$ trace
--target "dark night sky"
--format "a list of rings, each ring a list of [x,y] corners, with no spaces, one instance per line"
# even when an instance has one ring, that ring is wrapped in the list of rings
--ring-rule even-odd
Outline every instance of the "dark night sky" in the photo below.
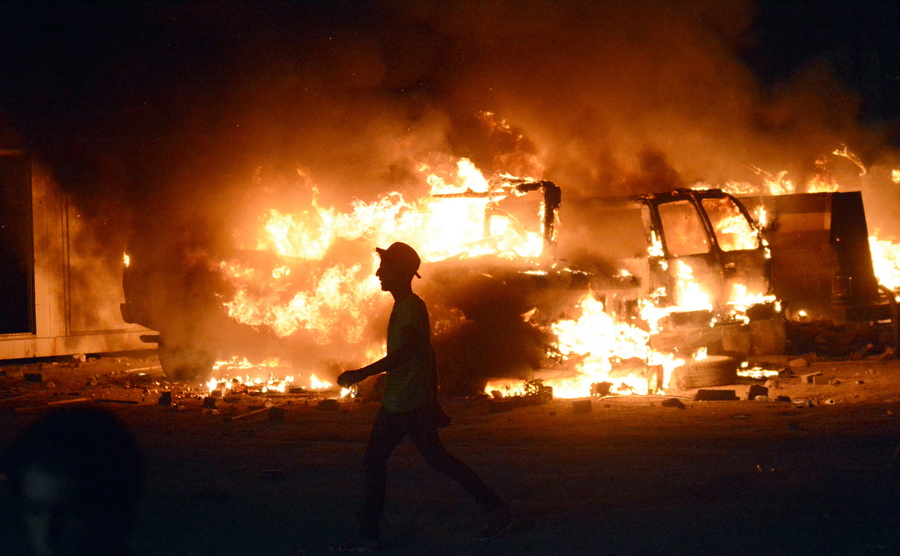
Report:
[[[549,177],[592,191],[639,187],[643,176],[682,175],[669,180],[718,179],[747,162],[808,164],[818,152],[790,152],[820,136],[820,150],[845,140],[874,162],[900,143],[900,6],[892,2],[857,1],[825,2],[646,2],[590,2],[479,3],[336,1],[289,3],[176,2],[172,3],[15,3],[0,8],[0,125],[0,141],[28,148],[49,165],[60,184],[90,211],[102,212],[109,202],[161,211],[173,192],[202,201],[229,185],[245,183],[255,167],[283,177],[299,166],[311,168],[320,181],[351,194],[403,186],[414,158],[436,150],[474,158],[484,168],[544,153]],[[472,118],[478,110],[494,111],[513,126],[507,138],[487,134]],[[695,143],[669,138],[651,128],[682,125],[697,121]],[[728,146],[712,163],[700,157],[709,142]],[[710,88],[727,101],[707,114]],[[741,112],[742,123],[716,122],[733,110]],[[688,42],[684,55],[669,57],[668,52]],[[575,159],[582,150],[591,158],[589,164]]]
[[[769,1],[756,3],[756,19],[751,33],[753,48],[743,57],[760,81],[770,87],[788,78],[793,71],[817,58],[830,63],[839,79],[861,95],[863,100],[862,117],[868,121],[887,121],[900,119],[900,36],[897,32],[897,26],[900,21],[900,4],[890,1]]]

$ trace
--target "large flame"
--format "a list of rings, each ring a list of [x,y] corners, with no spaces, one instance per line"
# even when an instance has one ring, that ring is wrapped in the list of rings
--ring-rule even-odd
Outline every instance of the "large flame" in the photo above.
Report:
[[[430,188],[430,196],[410,201],[394,192],[370,203],[355,201],[348,210],[320,206],[317,198],[303,211],[288,213],[273,209],[265,213],[254,248],[277,254],[278,262],[265,271],[235,260],[220,263],[236,290],[226,306],[229,315],[238,322],[270,329],[282,339],[302,332],[324,346],[337,341],[352,348],[361,365],[384,355],[383,337],[368,343],[364,333],[376,313],[388,307],[374,274],[379,259],[371,248],[402,240],[412,242],[425,263],[487,255],[538,263],[545,243],[540,231],[495,208],[498,202],[518,193],[486,179],[469,160],[461,159],[453,172],[440,175],[424,165],[419,168]],[[620,320],[589,292],[574,308],[581,316],[552,323],[546,327],[556,340],[555,348],[569,376],[544,379],[557,398],[589,396],[597,384],[607,384],[609,393],[658,393],[666,388],[673,369],[684,361],[649,348],[650,335],[659,331],[660,320],[675,311],[712,310],[712,297],[690,263],[674,260],[676,280],[668,293],[663,287],[639,305],[643,328]],[[726,250],[755,249],[755,231],[740,214],[728,215],[724,206],[721,219],[713,225]],[[900,288],[900,246],[872,236],[871,243],[878,281],[891,288]],[[782,172],[773,175],[754,167],[764,179],[763,187],[731,182],[725,185],[731,193],[778,194],[794,193],[798,187]],[[752,305],[775,300],[742,284],[732,284],[728,304],[736,320]],[[266,365],[255,365],[264,378],[245,376],[243,383],[262,384],[275,392],[294,382],[293,378],[276,379]],[[486,392],[524,393],[528,385],[523,381],[490,381]],[[341,245],[365,245],[358,253],[369,253],[349,263],[334,255]],[[836,191],[837,184],[818,176],[803,187],[808,191]],[[310,389],[326,389],[332,385],[306,372]],[[647,255],[658,256],[663,253],[660,237],[653,236]],[[242,381],[213,378],[209,384],[211,390]],[[236,374],[236,362],[218,366],[216,374]],[[859,162],[846,150],[833,153]],[[533,217],[539,221],[542,206],[535,207]]]
[[[683,361],[652,351],[649,346],[650,333],[638,327],[617,321],[616,317],[605,310],[603,304],[588,293],[579,301],[577,307],[582,315],[576,319],[561,320],[550,327],[557,338],[559,352],[565,357],[580,360],[575,367],[577,375],[570,378],[547,379],[543,384],[553,388],[554,397],[570,398],[590,395],[594,384],[609,383],[608,392],[645,394],[657,392],[667,385],[673,369]],[[492,382],[487,385],[487,391],[499,390],[514,394],[525,393],[502,382]]]

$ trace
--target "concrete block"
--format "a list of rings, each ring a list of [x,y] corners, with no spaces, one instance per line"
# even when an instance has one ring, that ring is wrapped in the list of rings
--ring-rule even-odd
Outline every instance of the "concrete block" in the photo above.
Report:
[[[584,400],[576,400],[572,402],[572,409],[574,414],[584,414],[592,412],[592,403],[590,399]]]
[[[762,396],[767,397],[768,395],[769,389],[763,386],[757,385],[751,385],[748,391],[747,398],[749,400],[754,400],[758,396]]]
[[[729,401],[738,399],[735,390],[705,389],[701,389],[696,392],[694,399],[696,401]]]
[[[815,372],[801,375],[801,383],[806,384],[814,384],[815,377],[822,376],[822,372]]]

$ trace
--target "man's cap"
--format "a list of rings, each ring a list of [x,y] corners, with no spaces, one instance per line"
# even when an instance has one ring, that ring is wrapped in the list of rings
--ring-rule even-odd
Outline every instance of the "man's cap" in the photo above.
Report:
[[[417,271],[420,267],[421,261],[420,257],[412,247],[405,243],[399,242],[395,242],[386,249],[380,248],[375,248],[383,261],[398,265],[402,269],[412,272],[415,276],[421,278]]]

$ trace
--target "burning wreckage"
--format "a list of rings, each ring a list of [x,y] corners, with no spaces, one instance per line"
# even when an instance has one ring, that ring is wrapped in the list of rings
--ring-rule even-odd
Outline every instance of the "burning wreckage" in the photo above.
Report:
[[[266,238],[253,249],[213,251],[188,241],[170,249],[131,250],[125,267],[123,318],[156,331],[144,340],[158,343],[161,366],[171,379],[203,379],[244,366],[287,366],[292,375],[308,375],[311,387],[331,386],[318,378],[383,355],[379,338],[388,307],[379,301],[373,246],[403,239],[416,244],[426,264],[419,292],[430,306],[443,390],[450,393],[500,392],[514,395],[538,388],[561,398],[611,393],[658,393],[671,386],[683,389],[734,383],[739,360],[747,356],[783,353],[787,341],[781,300],[811,289],[796,286],[793,259],[806,250],[836,253],[815,265],[819,282],[827,277],[828,291],[814,292],[831,306],[890,308],[884,296],[874,295],[860,195],[829,193],[817,210],[859,211],[853,219],[836,218],[797,245],[798,230],[787,200],[749,199],[745,205],[783,215],[764,231],[739,198],[717,189],[686,189],[622,198],[590,198],[567,206],[564,216],[572,226],[560,226],[561,190],[553,182],[503,177],[452,187],[434,180],[430,196],[410,205],[396,195],[369,205],[357,202],[351,215],[316,206],[299,218],[271,211],[265,224]]]

